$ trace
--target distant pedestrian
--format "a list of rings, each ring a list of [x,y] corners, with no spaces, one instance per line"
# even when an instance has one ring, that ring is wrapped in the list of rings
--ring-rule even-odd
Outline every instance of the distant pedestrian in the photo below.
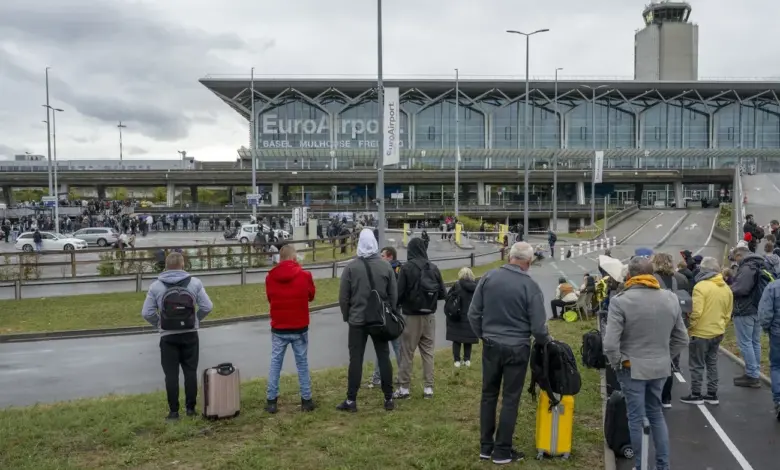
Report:
[[[165,375],[165,385],[169,410],[168,420],[179,420],[179,367],[183,371],[184,378],[186,416],[193,416],[197,414],[195,410],[198,386],[197,381],[197,371],[199,359],[199,340],[197,331],[200,323],[213,309],[213,305],[201,281],[184,270],[185,261],[181,253],[173,252],[166,257],[165,270],[150,286],[142,309],[142,316],[148,322],[159,329],[160,335],[161,364]]]

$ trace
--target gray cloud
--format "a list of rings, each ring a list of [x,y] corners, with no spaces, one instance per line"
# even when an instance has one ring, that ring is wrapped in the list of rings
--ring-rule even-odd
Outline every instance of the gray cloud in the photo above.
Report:
[[[147,149],[136,146],[127,146],[129,147],[125,147],[125,151],[130,155],[145,155],[149,153]]]
[[[9,146],[2,144],[0,144],[0,156],[5,157],[11,157],[19,153],[17,150]]]

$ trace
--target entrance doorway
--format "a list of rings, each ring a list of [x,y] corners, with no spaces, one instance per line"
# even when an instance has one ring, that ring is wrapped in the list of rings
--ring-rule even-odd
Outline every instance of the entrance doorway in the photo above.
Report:
[[[634,190],[618,190],[614,192],[614,194],[616,199],[619,206],[628,206],[634,204]]]
[[[654,206],[658,203],[663,203],[665,207],[667,202],[666,193],[665,191],[651,190],[645,190],[644,193],[642,203],[643,206]]]

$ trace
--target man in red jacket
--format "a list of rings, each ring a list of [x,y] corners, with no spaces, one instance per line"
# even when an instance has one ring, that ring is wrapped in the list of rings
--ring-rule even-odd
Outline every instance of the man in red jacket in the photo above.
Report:
[[[277,400],[279,393],[279,380],[284,358],[288,345],[292,346],[298,374],[301,398],[301,409],[306,412],[314,410],[315,406],[312,400],[311,382],[307,356],[308,349],[309,304],[315,297],[315,287],[311,273],[305,270],[298,264],[296,249],[291,245],[284,245],[280,251],[280,263],[268,273],[266,280],[266,292],[270,307],[270,322],[272,334],[272,348],[267,389],[267,400],[266,411],[273,414],[278,411]]]

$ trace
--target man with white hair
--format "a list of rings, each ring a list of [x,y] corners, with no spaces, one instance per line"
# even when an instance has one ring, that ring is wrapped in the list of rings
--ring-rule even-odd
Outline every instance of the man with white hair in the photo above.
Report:
[[[691,391],[689,395],[681,398],[681,403],[718,405],[718,351],[733,310],[733,293],[722,277],[717,259],[705,256],[701,261],[693,290],[692,301],[692,311],[689,318],[689,365],[691,376]],[[702,396],[702,384],[705,367],[707,376],[707,385],[706,394]]]
[[[468,318],[474,332],[483,342],[482,374],[483,378],[480,418],[480,460],[492,459],[495,464],[506,464],[524,457],[523,453],[512,448],[513,436],[517,419],[518,407],[530,356],[532,335],[541,345],[549,341],[543,295],[539,285],[527,274],[534,256],[534,248],[526,242],[517,242],[510,248],[509,263],[485,274],[477,285],[468,314]],[[496,407],[503,380],[502,407],[496,430]]]

